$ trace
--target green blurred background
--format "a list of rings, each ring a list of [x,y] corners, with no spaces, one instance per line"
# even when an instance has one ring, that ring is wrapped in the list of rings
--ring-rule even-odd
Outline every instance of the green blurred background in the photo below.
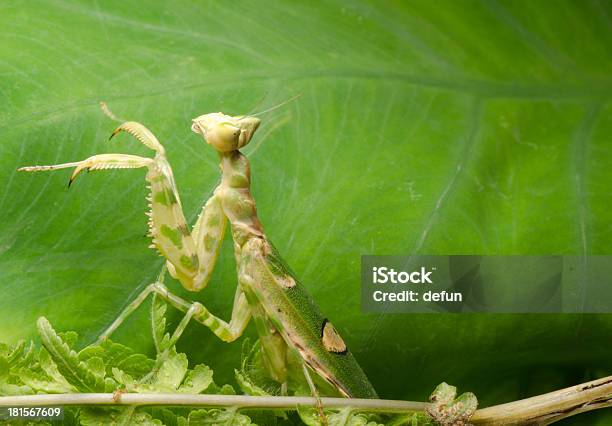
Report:
[[[105,151],[151,155],[127,136],[106,142],[115,124],[101,114],[97,102],[106,101],[118,116],[144,122],[167,147],[187,217],[194,218],[219,176],[215,155],[190,129],[190,119],[205,112],[237,114],[266,109],[299,93],[302,97],[263,116],[264,123],[247,151],[252,162],[253,190],[266,232],[346,339],[382,397],[423,400],[442,379],[477,394],[483,406],[533,395],[612,373],[612,315],[378,315],[361,313],[359,303],[360,256],[364,254],[611,254],[612,110],[612,3],[608,1],[212,2],[2,1],[0,8],[0,342],[35,337],[35,318],[44,314],[58,330],[78,330],[82,346],[91,342],[137,292],[154,279],[163,261],[147,248],[143,170],[84,174],[68,191],[68,171],[35,175],[15,173],[17,166],[74,161]],[[222,344],[206,329],[192,324],[178,346],[195,362],[205,362],[214,368],[217,382],[232,382],[241,344]],[[235,266],[228,240],[209,289],[190,295],[171,282],[174,291],[204,302],[214,312],[228,318],[235,284]],[[146,307],[114,336],[138,350],[152,352]],[[604,412],[576,419],[577,424],[611,423]]]

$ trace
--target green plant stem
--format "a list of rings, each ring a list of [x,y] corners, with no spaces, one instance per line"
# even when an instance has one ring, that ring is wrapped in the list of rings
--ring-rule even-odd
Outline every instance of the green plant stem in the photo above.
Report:
[[[55,394],[12,396],[0,397],[0,407],[37,406],[129,405],[138,406],[191,406],[214,407],[233,407],[241,409],[294,409],[298,406],[316,406],[316,399],[311,397],[282,397],[223,395],[146,394],[125,393],[118,395],[99,393],[87,394]],[[592,410],[612,406],[612,375],[604,378],[530,398],[477,410],[470,422],[476,425],[548,424],[573,415]],[[396,413],[423,412],[430,404],[423,402],[369,399],[322,398],[323,407],[331,409],[349,407],[357,411]]]
[[[217,407],[235,407],[241,409],[294,409],[298,406],[316,406],[316,399],[312,397],[249,396],[239,395],[197,395],[175,394],[148,394],[124,393],[114,400],[114,395],[109,393],[83,393],[79,394],[53,394],[13,396],[0,397],[0,407],[33,406],[129,405],[148,406],[194,406]],[[368,399],[321,398],[323,406],[330,409],[347,407],[351,407],[358,411],[372,411],[392,413],[422,411],[430,404],[422,402]]]

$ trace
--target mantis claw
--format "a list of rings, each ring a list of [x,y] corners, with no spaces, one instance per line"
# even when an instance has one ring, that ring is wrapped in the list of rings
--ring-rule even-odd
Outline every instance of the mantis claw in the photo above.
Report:
[[[119,127],[120,128],[116,128],[111,134],[108,139],[108,141],[111,141],[113,138],[115,136],[123,130]]]
[[[125,131],[133,136],[144,145],[158,153],[163,155],[165,154],[165,150],[161,144],[153,134],[143,125],[137,122],[128,121],[123,123],[112,132],[109,138],[109,141],[120,132]]]
[[[75,169],[71,175],[69,179],[68,185],[69,189],[76,178],[79,173],[84,170],[88,171],[90,170],[90,166],[79,164]]]

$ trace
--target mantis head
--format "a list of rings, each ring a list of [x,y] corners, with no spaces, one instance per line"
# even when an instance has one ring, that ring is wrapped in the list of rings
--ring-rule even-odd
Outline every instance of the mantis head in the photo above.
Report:
[[[248,143],[259,126],[260,122],[259,118],[248,116],[241,116],[233,117],[220,112],[202,115],[192,120],[192,131],[203,136],[206,142],[214,147],[217,151],[222,153],[234,151],[242,148]]]

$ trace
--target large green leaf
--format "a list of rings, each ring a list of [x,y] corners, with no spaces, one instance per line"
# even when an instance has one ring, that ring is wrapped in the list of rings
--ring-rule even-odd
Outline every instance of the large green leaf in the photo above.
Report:
[[[3,97],[0,106],[0,342],[33,337],[37,316],[44,315],[59,329],[73,329],[90,342],[133,296],[156,276],[163,261],[147,249],[143,171],[96,172],[82,177],[68,190],[68,171],[35,175],[15,173],[17,166],[78,160],[102,152],[148,153],[128,137],[106,142],[114,124],[99,112],[98,102],[104,99],[118,116],[145,122],[167,147],[188,216],[193,218],[218,177],[215,154],[190,132],[190,118],[216,110],[236,114],[265,109],[301,92],[301,98],[264,116],[264,124],[249,148],[255,197],[266,231],[344,336],[383,397],[424,399],[442,379],[476,393],[485,405],[560,387],[610,371],[612,318],[605,315],[368,315],[359,310],[359,263],[361,254],[611,254],[612,110],[612,8],[610,2],[457,1],[277,3],[267,2],[74,2],[55,0],[46,2],[4,2],[0,7],[0,89]],[[192,325],[179,347],[197,362],[206,361],[225,382],[239,363],[240,344],[221,344],[208,330]],[[212,311],[228,316],[236,280],[231,245],[226,244],[210,289],[186,296],[205,302]],[[139,350],[152,348],[145,308],[115,336]]]

